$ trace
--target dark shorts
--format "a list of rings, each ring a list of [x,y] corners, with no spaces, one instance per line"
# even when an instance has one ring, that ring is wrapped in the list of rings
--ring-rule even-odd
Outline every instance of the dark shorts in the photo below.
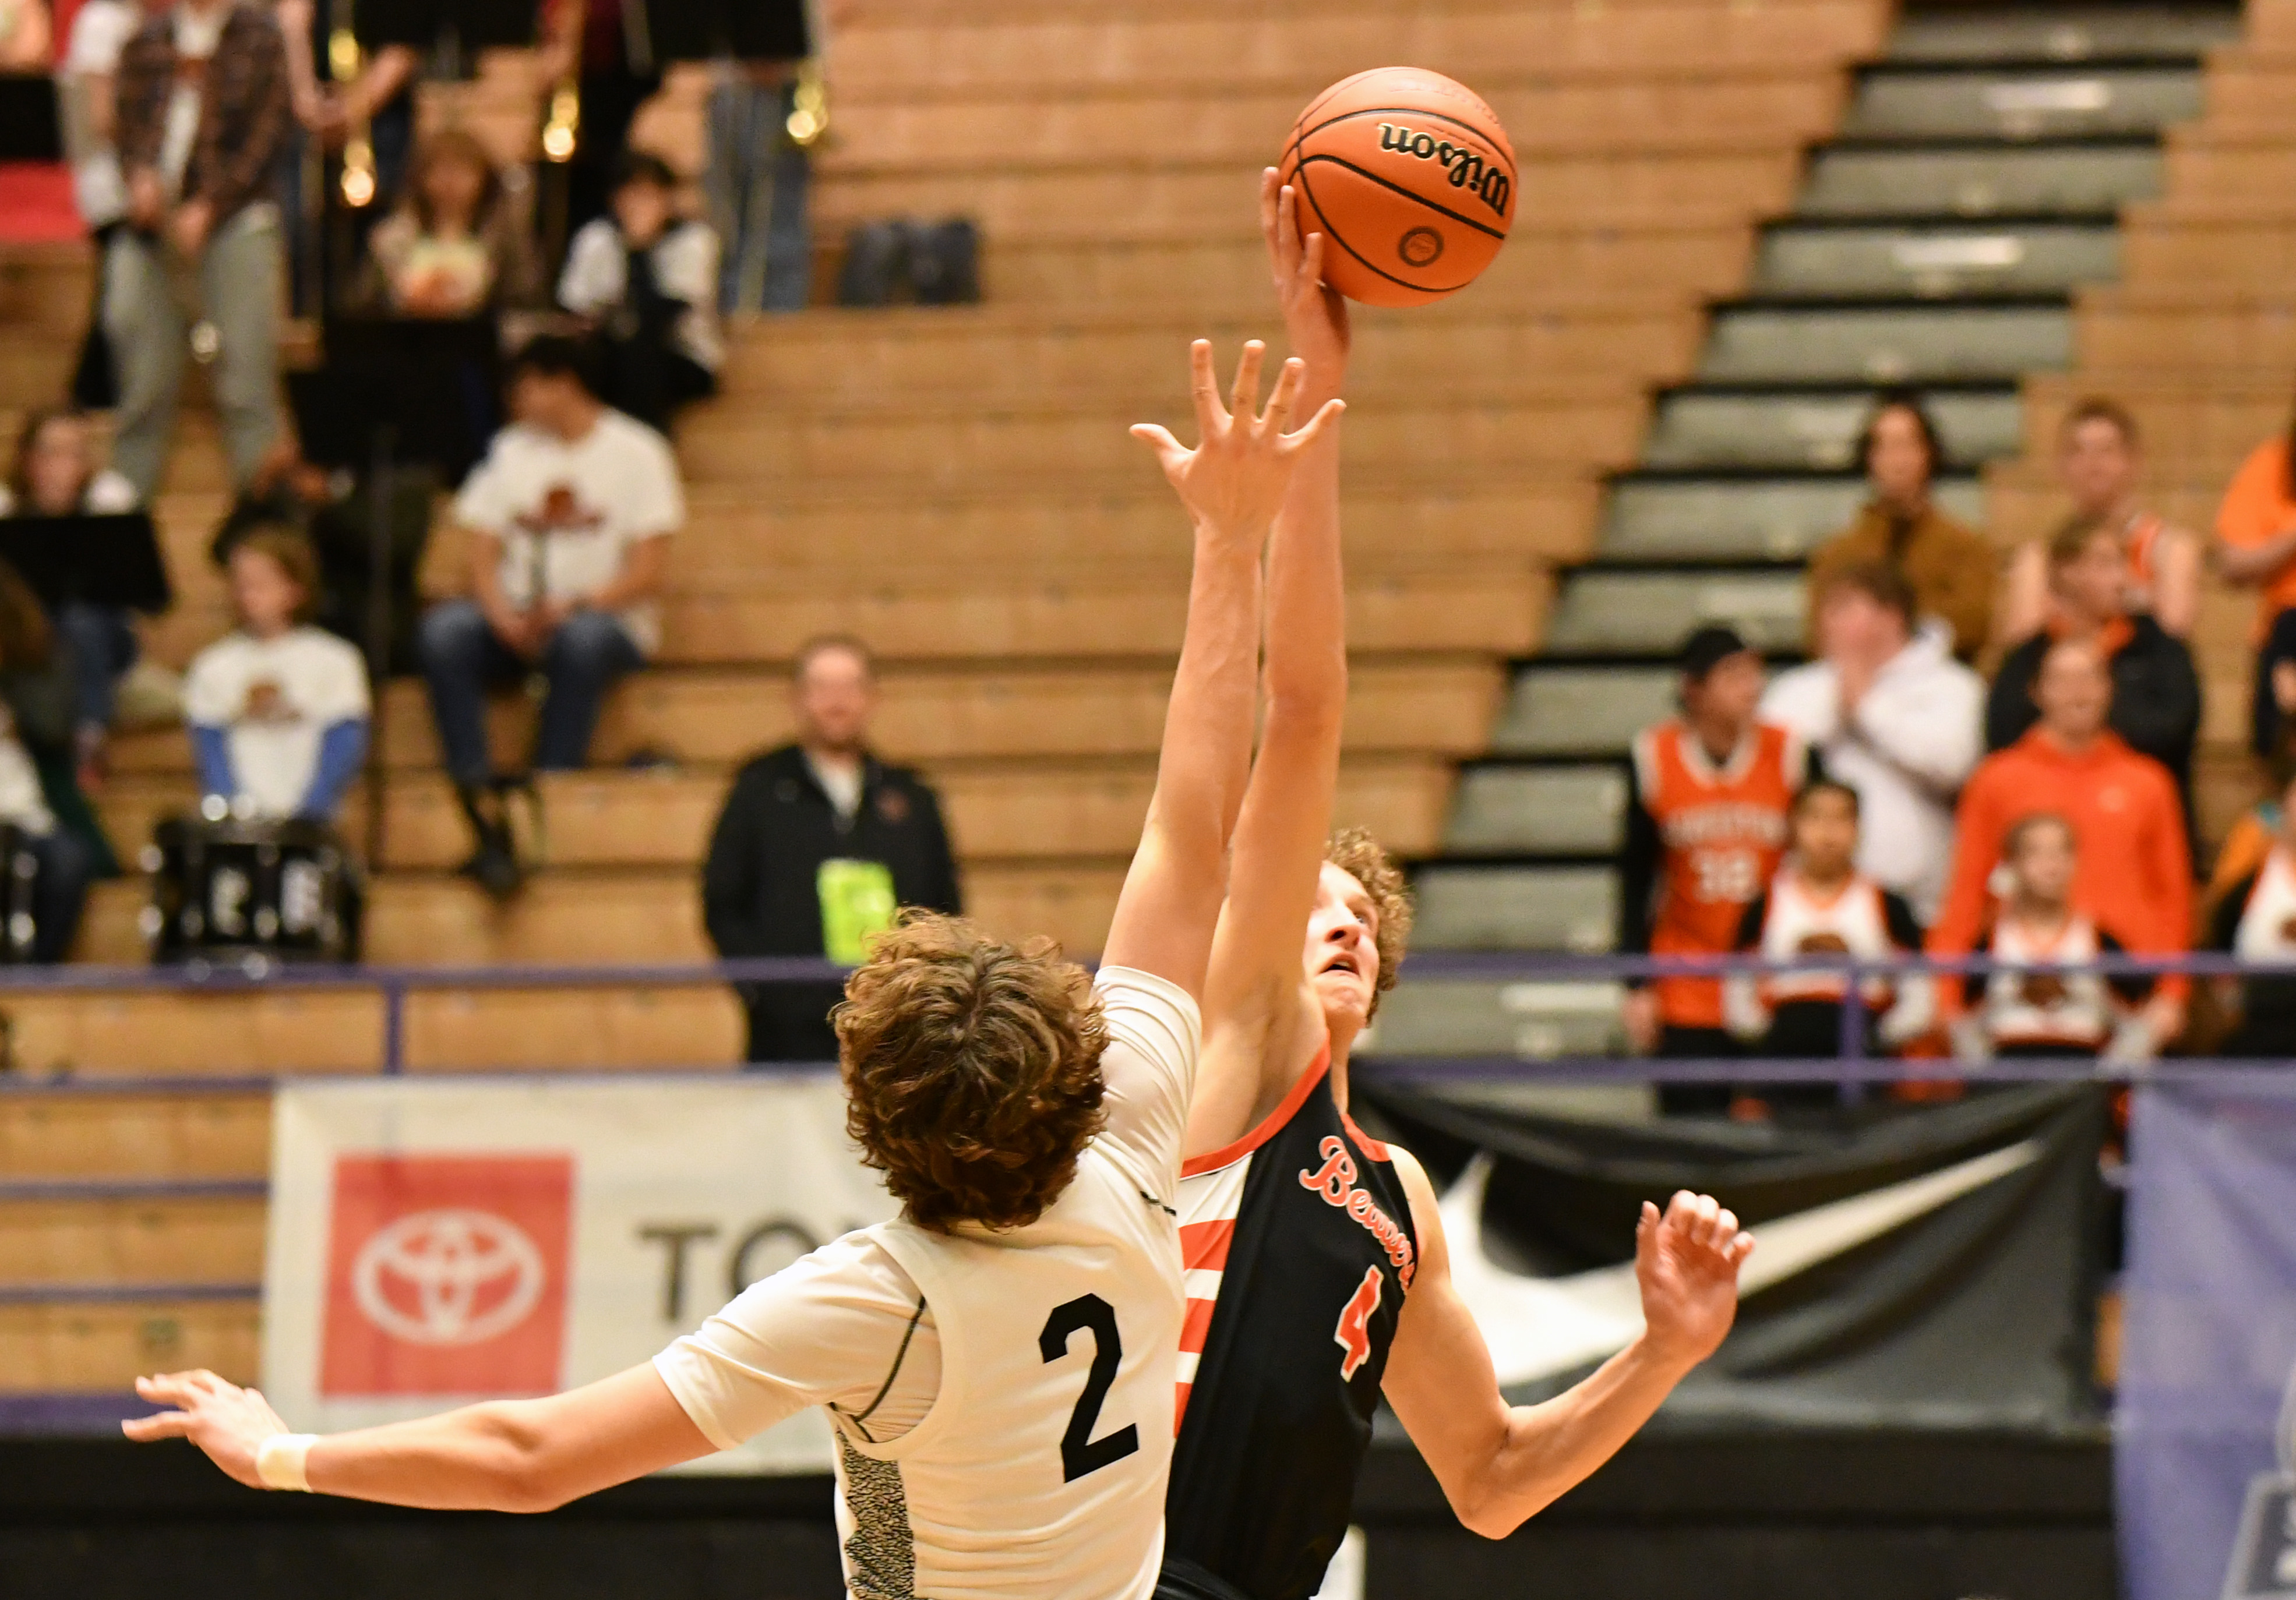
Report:
[[[1193,1563],[1182,1558],[1168,1557],[1161,1570],[1153,1600],[1251,1600],[1249,1596]]]

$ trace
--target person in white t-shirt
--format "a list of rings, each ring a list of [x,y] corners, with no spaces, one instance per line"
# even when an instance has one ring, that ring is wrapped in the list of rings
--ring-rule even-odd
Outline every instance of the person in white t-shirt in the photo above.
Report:
[[[1291,362],[1265,414],[1256,405],[1261,346],[1246,347],[1232,418],[1220,405],[1208,344],[1193,352],[1202,445],[1190,453],[1160,429],[1143,429],[1195,520],[1195,569],[1153,799],[1094,981],[1045,941],[1006,945],[958,919],[913,912],[852,976],[837,1020],[851,1136],[903,1209],[899,1220],[857,1230],[756,1286],[652,1361],[555,1399],[480,1403],[438,1417],[322,1438],[291,1434],[262,1398],[202,1371],[139,1380],[140,1395],[169,1409],[123,1424],[135,1440],[189,1437],[240,1482],[424,1506],[535,1510],[729,1446],[810,1406],[827,1409],[835,1436],[840,1543],[851,1596],[931,1595],[941,1600],[1147,1600],[1158,1580],[1185,1295],[1175,1209],[1201,1024],[1199,1002],[1225,889],[1225,857],[1249,777],[1259,650],[1260,557],[1295,464],[1339,407],[1335,401],[1298,434],[1282,432],[1305,369]]]
[[[435,605],[422,618],[418,641],[447,766],[473,826],[478,850],[464,869],[496,895],[514,892],[521,876],[500,804],[484,725],[487,687],[538,673],[547,682],[531,764],[539,772],[584,767],[606,690],[653,654],[660,643],[658,605],[671,535],[685,520],[683,490],[668,444],[659,433],[603,404],[587,384],[578,345],[551,335],[533,340],[514,357],[509,386],[514,423],[502,431],[458,496],[455,516],[473,538],[472,595]]]
[[[248,533],[233,547],[226,567],[240,628],[202,650],[192,663],[185,683],[186,714],[204,795],[224,799],[235,817],[332,821],[364,760],[369,735],[370,698],[364,661],[351,644],[309,624],[318,583],[316,556],[306,540],[288,528],[270,527]]]

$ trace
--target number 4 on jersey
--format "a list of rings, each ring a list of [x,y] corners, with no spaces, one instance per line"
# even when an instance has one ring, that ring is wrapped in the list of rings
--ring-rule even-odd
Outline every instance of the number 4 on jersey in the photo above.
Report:
[[[1343,1309],[1334,1333],[1334,1341],[1345,1352],[1341,1370],[1343,1382],[1350,1381],[1372,1354],[1368,1321],[1382,1302],[1382,1273],[1377,1266],[1372,1266]]]

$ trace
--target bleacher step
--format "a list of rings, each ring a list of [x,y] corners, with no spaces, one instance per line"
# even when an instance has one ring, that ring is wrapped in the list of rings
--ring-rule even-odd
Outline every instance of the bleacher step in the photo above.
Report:
[[[1599,543],[1600,553],[1607,561],[1799,560],[1849,524],[1861,510],[1869,492],[1864,478],[1843,471],[1830,476],[1655,478],[1631,477],[1613,486]],[[1966,476],[1942,477],[1933,487],[1937,502],[1949,513],[1981,527],[1987,517],[1987,494],[1978,480]]]
[[[1446,852],[1458,855],[1612,855],[1622,845],[1628,780],[1617,763],[1526,765],[1485,763],[1467,767],[1461,772],[1443,842]]]
[[[1506,708],[1493,732],[1492,751],[1502,756],[1623,755],[1636,731],[1674,714],[1679,684],[1679,673],[1666,665],[1576,666],[1533,665],[1517,673]]]
[[[2027,296],[2069,292],[2081,284],[2114,280],[2120,270],[2119,233],[2110,224],[2020,222],[1985,227],[1787,224],[1767,230],[1759,249],[1751,291],[1762,297],[1808,298],[1950,298],[1972,295]]]
[[[2013,380],[2029,370],[2059,368],[2070,364],[2073,320],[2068,310],[2045,306],[1815,307],[1760,306],[1726,308],[1716,315],[1699,372],[1702,380],[1719,382],[1942,383]]]
[[[1614,947],[1619,902],[1616,873],[1610,866],[1495,866],[1432,865],[1422,869],[1413,878],[1418,910],[1414,930],[1414,945],[1425,950],[1476,951],[1550,951],[1594,954]]]
[[[1812,157],[1808,181],[1791,206],[1797,219],[2107,216],[2125,203],[2152,199],[2162,191],[2163,154],[2146,141],[2122,145],[2078,143],[2053,148],[1824,149]]]
[[[1667,471],[1708,469],[1854,471],[1858,444],[1874,409],[1870,388],[1733,391],[1693,387],[1665,396],[1639,458],[1642,468]],[[2016,453],[2021,438],[2021,404],[2016,388],[2005,384],[1991,391],[1947,389],[1931,394],[1929,404],[1945,445],[1944,468],[1966,469]]]
[[[1640,572],[1606,569],[1572,574],[1564,583],[1549,621],[1544,648],[1549,657],[1662,656],[1673,654],[1701,626],[1718,624],[1734,627],[1752,649],[1767,652],[1799,651],[1804,645],[1805,584],[1800,570]]]
[[[1882,66],[1866,71],[1839,134],[1848,139],[1976,139],[2096,138],[2152,134],[2164,126],[2196,118],[2204,105],[2197,66],[2129,67],[2076,64],[2059,67],[2017,63],[1996,67]]]

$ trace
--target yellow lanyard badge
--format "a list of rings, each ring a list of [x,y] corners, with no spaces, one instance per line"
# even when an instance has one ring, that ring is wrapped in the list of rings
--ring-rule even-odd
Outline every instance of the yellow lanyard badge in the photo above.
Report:
[[[890,869],[882,862],[847,859],[823,861],[816,874],[824,937],[824,952],[830,960],[847,965],[858,965],[866,959],[868,940],[892,927],[898,904]]]

